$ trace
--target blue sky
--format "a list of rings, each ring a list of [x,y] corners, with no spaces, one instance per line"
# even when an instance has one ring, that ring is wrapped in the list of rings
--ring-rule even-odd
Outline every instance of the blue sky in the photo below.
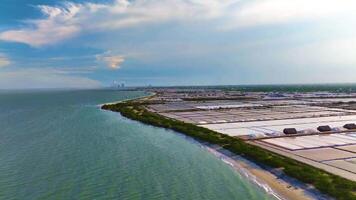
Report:
[[[356,2],[352,0],[169,0],[72,0],[68,1],[48,0],[3,0],[0,6],[0,89],[28,88],[98,87],[111,85],[113,81],[122,82],[128,85],[201,85],[234,84],[326,83],[342,83],[355,82],[356,78]]]

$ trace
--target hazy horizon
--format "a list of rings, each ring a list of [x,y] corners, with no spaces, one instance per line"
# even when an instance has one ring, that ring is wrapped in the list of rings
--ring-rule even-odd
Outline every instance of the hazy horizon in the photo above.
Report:
[[[222,85],[215,84],[217,85],[125,85],[125,87],[115,86],[88,87],[56,87],[48,88],[44,87],[32,88],[10,88],[8,89],[4,88],[0,88],[0,92],[3,91],[15,91],[13,92],[20,91],[18,92],[25,91],[23,92],[32,91],[45,91],[69,91],[92,90],[109,90],[124,89],[122,90],[131,89],[143,89],[152,87],[153,88],[216,88],[216,89],[225,87],[242,91],[249,88],[256,89],[260,89],[264,91],[264,89],[268,88],[267,92],[268,91],[278,91],[282,92],[286,90],[289,91],[293,91],[297,90],[306,91],[309,89],[314,92],[320,91],[339,92],[356,92],[356,83],[307,83],[295,84],[248,84]]]

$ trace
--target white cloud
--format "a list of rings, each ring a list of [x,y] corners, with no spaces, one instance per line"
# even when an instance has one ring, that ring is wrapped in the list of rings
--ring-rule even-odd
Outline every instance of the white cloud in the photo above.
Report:
[[[356,6],[356,1],[352,0],[341,0],[337,1],[333,0],[250,0],[243,4],[233,15],[234,21],[234,26],[250,26],[263,25],[287,23],[305,21],[325,19],[328,18],[346,14],[354,13]]]
[[[342,39],[335,39],[317,42],[288,49],[283,52],[277,53],[279,57],[296,65],[303,66],[307,65],[315,67],[320,66],[324,67],[326,66],[347,67],[351,67],[350,70],[354,69],[356,62],[356,58],[355,54],[356,50],[356,38],[344,38]]]
[[[79,5],[67,3],[65,7],[61,7],[39,6],[40,9],[45,16],[45,19],[35,20],[28,20],[27,23],[28,27],[20,29],[15,30],[11,30],[0,33],[0,39],[7,41],[23,43],[28,44],[32,46],[40,46],[48,44],[53,44],[66,39],[70,38],[74,36],[80,32],[80,24],[76,23],[75,17],[78,13],[80,9]]]
[[[1,54],[0,55],[0,68],[3,67],[7,66],[12,63],[11,62],[6,56],[5,56]]]
[[[247,47],[234,51],[238,52],[238,63],[244,63],[245,66],[249,66],[247,70],[254,71],[261,75],[262,77],[269,74],[272,78],[277,73],[286,75],[280,78],[293,80],[297,82],[303,80],[308,80],[307,83],[318,82],[323,78],[323,82],[339,82],[343,81],[352,82],[351,79],[356,80],[356,74],[351,72],[355,71],[356,61],[356,57],[353,52],[356,52],[356,38],[351,38],[335,39],[326,39],[290,46],[282,45],[273,45],[273,43],[261,43],[251,47]]]
[[[220,10],[228,1],[226,0],[164,0],[160,1],[156,0],[137,0],[133,1],[125,0],[116,0],[110,4],[103,4],[85,3],[81,4],[67,3],[60,7],[48,6],[39,6],[40,11],[46,16],[42,19],[36,20],[28,20],[26,28],[5,31],[0,33],[0,40],[24,43],[36,47],[50,44],[54,44],[60,41],[73,37],[83,31],[97,31],[117,29],[122,28],[150,23],[156,23],[174,20],[189,20],[201,18],[208,18],[221,15]]]
[[[100,55],[97,55],[96,58],[99,61],[101,61],[105,63],[109,68],[114,69],[119,69],[124,61],[125,61],[125,57],[122,55],[109,55],[112,53],[108,52]]]
[[[97,88],[102,86],[100,82],[84,77],[76,76],[67,74],[60,70],[52,69],[46,69],[33,68],[29,69],[15,69],[4,71],[0,71],[0,89],[17,89],[40,88]]]
[[[275,24],[282,24],[307,20],[316,20],[348,14],[355,16],[356,2],[353,0],[342,0],[338,1],[332,0],[131,0],[114,0],[113,2],[105,4],[93,3],[66,3],[62,6],[39,6],[40,11],[45,15],[42,19],[32,20],[26,21],[27,25],[23,28],[5,31],[0,33],[0,40],[24,43],[33,46],[40,46],[52,44],[71,38],[85,31],[105,31],[125,28],[135,26],[142,26],[154,23],[161,23],[174,21],[185,22],[200,22],[205,23],[215,19],[220,19],[224,22],[221,26],[225,29],[230,28]]]

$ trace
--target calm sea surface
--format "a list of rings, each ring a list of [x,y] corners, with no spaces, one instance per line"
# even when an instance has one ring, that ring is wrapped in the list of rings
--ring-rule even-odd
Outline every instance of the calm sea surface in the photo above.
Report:
[[[123,118],[119,114],[100,110],[98,104],[142,96],[143,92],[132,92],[101,90],[89,91],[56,91],[0,92],[0,199],[8,200],[17,199],[164,199],[211,199],[222,200],[237,199],[241,200],[250,199],[272,199],[268,195],[235,172],[227,165],[196,143],[179,134],[163,129],[145,125]]]

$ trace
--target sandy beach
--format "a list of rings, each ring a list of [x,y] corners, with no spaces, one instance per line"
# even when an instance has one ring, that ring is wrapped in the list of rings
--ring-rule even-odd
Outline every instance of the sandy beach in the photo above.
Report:
[[[255,184],[256,184],[263,189],[268,193],[278,199],[289,200],[302,200],[323,199],[327,199],[316,192],[311,192],[306,190],[295,183],[281,179],[274,174],[261,168],[250,162],[219,147],[202,145],[202,146],[226,163],[232,167],[242,175],[246,177]]]

